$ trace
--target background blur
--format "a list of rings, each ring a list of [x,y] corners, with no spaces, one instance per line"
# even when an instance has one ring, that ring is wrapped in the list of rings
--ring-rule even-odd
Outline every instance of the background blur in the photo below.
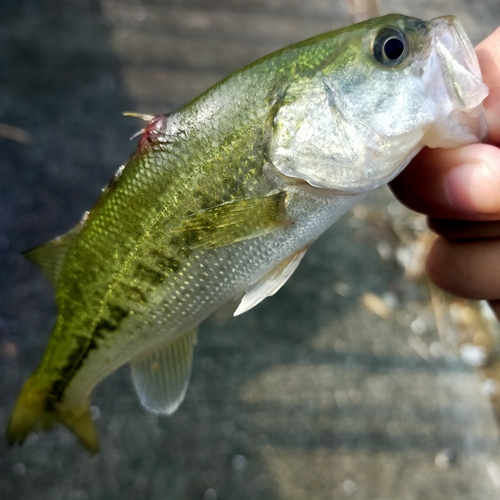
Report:
[[[223,311],[202,324],[186,401],[172,418],[158,418],[143,411],[136,400],[126,367],[109,377],[94,391],[93,410],[101,440],[101,454],[92,458],[65,429],[31,437],[23,448],[10,448],[0,439],[0,499],[32,500],[238,499],[293,500],[353,499],[380,500],[487,500],[500,498],[500,462],[498,431],[495,420],[496,331],[477,306],[451,299],[430,288],[421,273],[421,254],[427,240],[424,220],[403,209],[386,190],[380,190],[338,222],[311,249],[296,273],[279,293],[245,315],[231,320]],[[3,434],[19,388],[40,360],[56,314],[52,288],[39,271],[18,253],[68,231],[96,201],[103,186],[134,149],[137,141],[127,140],[143,123],[120,115],[124,111],[158,114],[177,109],[227,74],[274,50],[316,34],[377,15],[399,12],[427,19],[448,13],[458,16],[475,45],[500,25],[499,0],[172,0],[4,0],[0,2],[0,429]]]

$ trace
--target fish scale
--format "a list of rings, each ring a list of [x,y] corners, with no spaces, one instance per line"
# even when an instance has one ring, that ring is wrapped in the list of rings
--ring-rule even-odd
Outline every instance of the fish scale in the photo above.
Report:
[[[123,364],[131,362],[133,381],[142,404],[151,412],[172,414],[186,394],[198,324],[227,301],[244,296],[235,314],[240,314],[276,292],[290,276],[313,241],[370,190],[391,180],[424,145],[450,147],[479,140],[486,132],[481,102],[487,94],[473,51],[458,22],[450,16],[427,22],[393,14],[319,36],[273,53],[228,77],[182,109],[150,120],[141,135],[136,153],[116,174],[93,209],[71,232],[27,253],[27,257],[39,265],[55,286],[59,316],[42,361],[21,391],[7,430],[9,441],[22,443],[30,432],[63,423],[94,453],[99,441],[90,414],[90,396],[95,385]],[[383,48],[390,39],[392,50]]]

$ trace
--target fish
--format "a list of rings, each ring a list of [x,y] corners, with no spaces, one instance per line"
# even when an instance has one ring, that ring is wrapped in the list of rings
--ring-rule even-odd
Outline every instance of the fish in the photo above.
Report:
[[[92,389],[116,369],[130,362],[133,383],[142,405],[154,414],[172,415],[183,401],[188,386],[199,323],[228,301],[242,297],[234,314],[241,315],[278,291],[292,274],[314,241],[367,193],[393,179],[423,147],[451,147],[479,141],[487,133],[482,102],[488,93],[473,49],[459,21],[451,15],[427,21],[393,14],[322,34],[273,53],[232,74],[182,108],[171,113],[146,119],[136,150],[104,190],[98,202],[71,231],[27,252],[26,257],[38,265],[54,286],[59,315],[40,364],[22,388],[7,427],[8,442],[22,444],[31,432],[48,430],[58,423],[68,428],[92,454],[100,449],[90,409]]]

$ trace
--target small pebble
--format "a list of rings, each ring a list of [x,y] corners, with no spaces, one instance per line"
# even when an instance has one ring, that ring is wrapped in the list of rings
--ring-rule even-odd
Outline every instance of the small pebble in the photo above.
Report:
[[[343,483],[343,489],[345,493],[347,496],[351,496],[355,494],[357,490],[357,486],[356,483],[351,480],[345,480]]]
[[[335,293],[343,297],[348,297],[350,293],[350,286],[347,284],[342,282],[338,282],[334,284],[333,289]]]
[[[486,464],[486,470],[490,479],[491,480],[496,491],[500,491],[500,468],[496,462],[491,461]]]
[[[13,472],[15,475],[20,477],[25,475],[26,471],[26,466],[22,463],[16,463],[13,467]]]
[[[440,359],[440,358],[444,357],[445,353],[442,343],[438,341],[434,341],[430,343],[429,347],[429,351],[432,357],[436,359]]]
[[[466,363],[472,366],[476,367],[483,366],[487,361],[488,356],[484,348],[480,346],[478,346],[471,344],[462,344],[460,347],[460,355],[462,360]]]
[[[482,383],[480,388],[482,395],[486,397],[490,397],[491,396],[497,392],[497,385],[495,381],[491,379],[487,379]]]
[[[100,411],[98,407],[94,405],[92,405],[90,409],[91,415],[92,420],[97,420],[100,416]]]
[[[410,325],[412,332],[418,335],[421,335],[425,333],[427,328],[425,320],[421,317],[419,316],[413,320]]]
[[[378,241],[376,248],[379,255],[382,260],[387,261],[391,260],[393,256],[393,252],[391,247],[388,243],[384,241],[380,241],[379,243]]]
[[[449,468],[451,459],[450,454],[448,450],[443,450],[436,455],[435,458],[434,462],[435,466],[441,469],[447,469]]]
[[[390,307],[388,308],[394,309],[398,306],[399,302],[398,299],[394,293],[389,292],[385,292],[382,296],[383,301]]]
[[[234,455],[232,459],[232,467],[233,469],[238,471],[242,471],[247,467],[248,461],[243,455]]]
[[[204,500],[217,500],[217,493],[214,489],[210,488],[211,489],[207,489],[204,494]]]

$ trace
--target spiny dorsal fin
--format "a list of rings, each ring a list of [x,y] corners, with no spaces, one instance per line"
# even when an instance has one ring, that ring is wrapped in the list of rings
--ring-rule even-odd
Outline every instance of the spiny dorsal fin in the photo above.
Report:
[[[173,342],[162,348],[141,356],[131,362],[132,378],[141,403],[148,410],[154,413],[170,415],[176,411],[184,399],[187,389],[191,372],[194,345],[197,337],[197,329],[194,329]]]
[[[53,285],[56,287],[59,278],[63,263],[69,248],[80,232],[89,213],[86,211],[81,221],[72,229],[65,234],[23,253],[26,258],[38,266]]]
[[[267,297],[275,294],[285,283],[293,273],[299,264],[309,247],[308,246],[295,253],[285,259],[268,273],[260,280],[248,289],[240,304],[234,313],[235,317],[249,310],[258,304]]]

